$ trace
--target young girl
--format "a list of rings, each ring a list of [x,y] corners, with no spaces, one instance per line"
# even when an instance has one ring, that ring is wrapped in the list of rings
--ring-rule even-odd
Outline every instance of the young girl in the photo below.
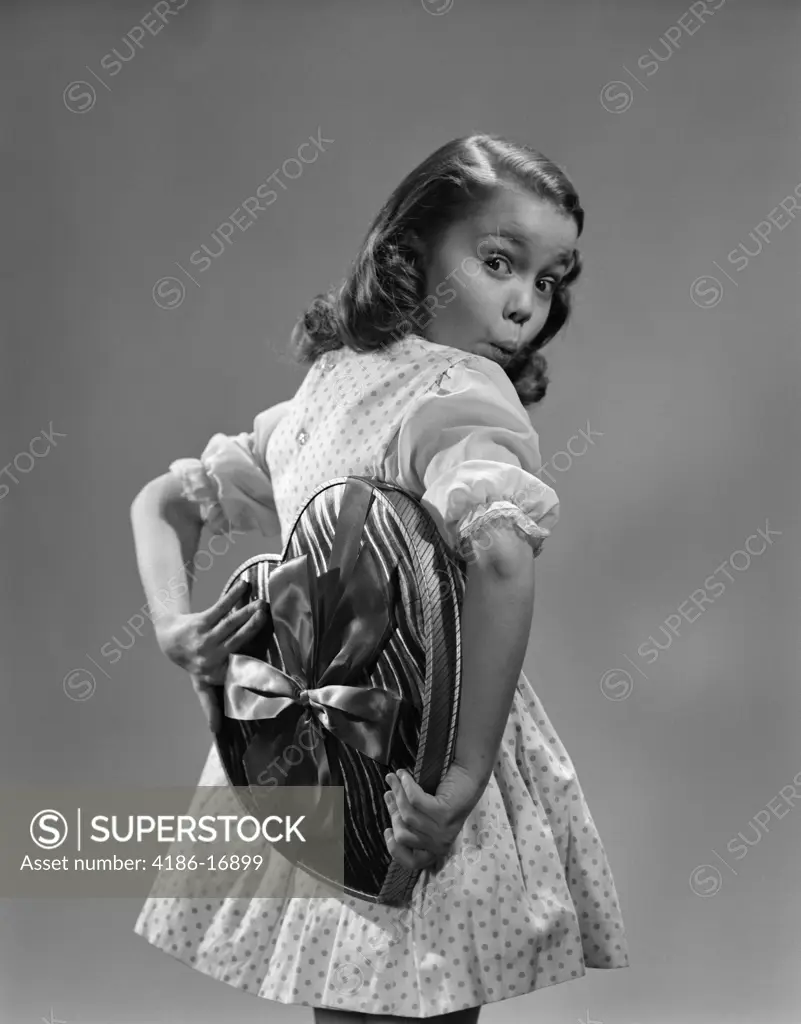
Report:
[[[481,1006],[582,977],[588,969],[628,967],[627,943],[612,873],[572,763],[521,667],[530,631],[534,594],[534,559],[558,516],[558,496],[536,476],[541,467],[538,438],[526,411],[547,393],[546,363],[539,350],[563,327],[570,310],[570,286],[581,270],[576,244],[585,217],[576,192],[562,170],[538,152],[491,135],[472,135],[443,145],[403,180],[380,210],[342,287],[315,300],[291,336],[296,358],[312,365],[294,397],[256,415],[251,432],[213,436],[198,459],[179,459],[137,495],[131,510],[139,566],[162,652],[187,670],[210,719],[209,687],[222,685],[228,659],[263,623],[259,602],[232,614],[237,589],[205,611],[192,614],[184,565],[196,553],[204,524],[217,534],[231,527],[284,535],[311,491],[331,478],[357,474],[388,480],[421,498],[451,549],[467,559],[467,583],[462,614],[462,695],[454,762],[435,795],[426,794],[408,777],[387,776],[388,852],[406,867],[422,869],[410,909],[396,908],[351,898],[300,898],[290,865],[286,865],[286,898],[147,898],[135,926],[136,933],[195,969],[263,998],[314,1008],[316,1023],[447,1016],[455,1024],[475,1024]],[[227,785],[213,745],[198,785]],[[162,601],[169,580],[179,580],[181,596]]]

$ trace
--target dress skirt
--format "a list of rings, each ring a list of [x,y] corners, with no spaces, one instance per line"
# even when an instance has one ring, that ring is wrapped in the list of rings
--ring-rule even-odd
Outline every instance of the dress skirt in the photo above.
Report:
[[[439,871],[425,870],[420,875],[409,907],[392,907],[345,896],[305,897],[297,893],[320,891],[319,883],[276,853],[269,853],[270,893],[280,892],[285,877],[288,896],[147,896],[133,931],[184,964],[252,995],[286,1004],[423,1018],[506,1000],[584,976],[589,968],[612,969],[630,965],[624,926],[610,865],[572,763],[525,674],[521,672],[491,779]],[[199,781],[199,787],[228,785],[214,745]]]

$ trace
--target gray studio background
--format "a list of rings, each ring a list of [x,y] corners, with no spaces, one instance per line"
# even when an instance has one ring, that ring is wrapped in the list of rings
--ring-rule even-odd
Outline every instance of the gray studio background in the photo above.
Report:
[[[799,11],[792,2],[694,4],[701,20],[682,2],[336,0],[268,3],[190,0],[112,76],[108,56],[153,9],[145,3],[31,3],[2,6],[4,146],[2,465],[18,462],[0,503],[4,593],[0,764],[7,784],[195,785],[211,741],[188,679],[161,655],[149,628],[132,644],[124,626],[143,606],[129,523],[129,504],[140,487],[177,457],[198,455],[212,433],[248,431],[257,412],[292,395],[304,374],[282,353],[296,316],[315,292],[340,278],[377,208],[404,174],[444,140],[476,130],[505,133],[538,146],[573,175],[588,214],[575,319],[548,349],[553,385],[533,417],[563,515],[538,564],[536,610],[525,668],[574,760],[612,865],[627,928],[632,965],[486,1007],[481,1021],[626,1024],[797,1023],[800,810],[785,798],[798,771],[799,458],[799,209],[785,198],[801,194],[798,49]],[[0,1018],[20,1024],[52,1018],[74,1024],[312,1022],[312,1009],[256,999],[183,966],[132,932],[141,899],[2,900]],[[218,226],[317,131],[332,141],[249,227],[202,273],[189,260]],[[241,560],[280,543],[252,533],[199,574],[193,608],[207,607]],[[57,431],[49,455],[26,458],[33,438]],[[114,662],[100,651],[117,640],[129,647]],[[690,599],[700,589],[708,599],[698,612]]]

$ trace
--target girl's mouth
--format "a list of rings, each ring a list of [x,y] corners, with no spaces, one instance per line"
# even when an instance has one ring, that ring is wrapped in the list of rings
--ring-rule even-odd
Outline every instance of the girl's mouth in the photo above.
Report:
[[[495,343],[489,342],[489,344],[498,358],[498,361],[503,362],[508,362],[511,358],[511,353],[508,352]]]

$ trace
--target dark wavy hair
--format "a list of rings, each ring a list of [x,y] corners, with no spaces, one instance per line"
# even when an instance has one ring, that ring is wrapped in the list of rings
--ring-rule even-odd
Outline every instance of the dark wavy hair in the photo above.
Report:
[[[323,352],[346,346],[361,352],[385,347],[409,333],[421,333],[418,321],[430,318],[425,305],[425,277],[417,239],[426,248],[434,244],[450,226],[489,199],[496,188],[506,184],[519,187],[550,203],[575,220],[580,236],[585,216],[575,189],[564,171],[538,151],[495,135],[476,134],[452,140],[430,155],[403,179],[377,214],[343,283],[315,297],[292,331],[290,347],[296,362],[310,364]],[[581,255],[575,250],[572,265],[552,295],[549,314],[540,332],[503,367],[524,406],[536,404],[545,396],[548,384],[547,363],[539,350],[566,324],[571,308],[570,286],[582,271]]]

